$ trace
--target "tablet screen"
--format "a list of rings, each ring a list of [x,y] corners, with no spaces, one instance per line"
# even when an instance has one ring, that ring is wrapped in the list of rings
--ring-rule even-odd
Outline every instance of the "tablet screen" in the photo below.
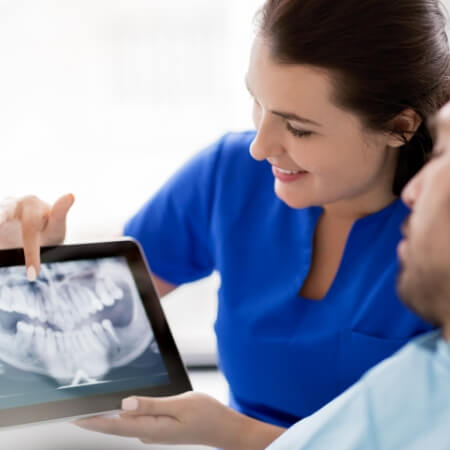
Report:
[[[169,375],[129,265],[125,256],[110,256],[106,257],[42,263],[38,278],[33,283],[27,280],[24,265],[0,267],[0,409],[11,408],[95,395],[115,391],[123,391],[143,387],[169,384]]]

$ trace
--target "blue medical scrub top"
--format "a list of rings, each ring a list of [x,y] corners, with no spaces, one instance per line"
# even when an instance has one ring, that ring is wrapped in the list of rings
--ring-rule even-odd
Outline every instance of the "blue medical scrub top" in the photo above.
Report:
[[[274,194],[274,180],[269,163],[254,161],[249,154],[249,146],[255,136],[255,132],[229,133],[198,154],[177,172],[141,209],[126,225],[124,233],[136,238],[142,245],[153,273],[176,285],[205,277],[215,270],[221,274],[217,320],[215,324],[220,366],[230,386],[230,404],[240,412],[265,421],[286,427],[316,411],[351,385],[368,369],[397,350],[412,337],[432,328],[402,305],[395,292],[395,282],[397,270],[396,247],[400,239],[400,226],[409,212],[399,199],[380,211],[357,221],[352,227],[337,274],[326,296],[320,301],[309,300],[298,295],[310,267],[315,227],[322,212],[320,206],[293,210]]]

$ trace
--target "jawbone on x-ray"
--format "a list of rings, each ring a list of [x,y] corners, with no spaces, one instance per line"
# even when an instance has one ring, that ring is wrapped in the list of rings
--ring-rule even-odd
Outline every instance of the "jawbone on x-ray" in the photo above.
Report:
[[[124,258],[101,258],[103,259],[50,263],[41,264],[41,273],[35,282],[29,282],[26,278],[24,266],[19,266],[0,268],[0,359],[17,369],[49,376],[62,384],[75,384],[97,381],[113,368],[124,366],[140,356],[149,345],[156,354],[158,349],[130,271]]]

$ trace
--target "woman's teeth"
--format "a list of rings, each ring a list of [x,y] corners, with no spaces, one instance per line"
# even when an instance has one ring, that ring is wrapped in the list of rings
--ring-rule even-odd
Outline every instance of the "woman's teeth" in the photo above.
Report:
[[[300,173],[305,171],[302,170],[288,170],[282,169],[277,167],[276,169],[281,173],[286,174],[295,174]]]

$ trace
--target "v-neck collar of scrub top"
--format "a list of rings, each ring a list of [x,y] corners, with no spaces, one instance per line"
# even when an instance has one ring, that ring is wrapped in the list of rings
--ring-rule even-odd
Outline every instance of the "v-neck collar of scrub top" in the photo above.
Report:
[[[339,283],[341,270],[348,264],[359,238],[361,238],[367,243],[367,230],[372,227],[376,227],[383,223],[386,217],[392,214],[392,212],[398,208],[407,208],[399,197],[391,203],[380,210],[356,220],[353,224],[349,232],[340,262],[336,274],[327,292],[322,299],[318,300],[305,297],[298,294],[299,299],[308,302],[320,304],[328,304],[327,300],[332,296],[335,289],[335,285]],[[304,267],[298,278],[298,290],[299,292],[310,270],[313,250],[313,243],[316,226],[324,210],[322,206],[314,206],[305,209],[308,213],[308,231],[304,236],[305,240],[302,247],[303,257],[303,261],[307,263],[306,271]],[[358,250],[362,250],[358,245]]]

